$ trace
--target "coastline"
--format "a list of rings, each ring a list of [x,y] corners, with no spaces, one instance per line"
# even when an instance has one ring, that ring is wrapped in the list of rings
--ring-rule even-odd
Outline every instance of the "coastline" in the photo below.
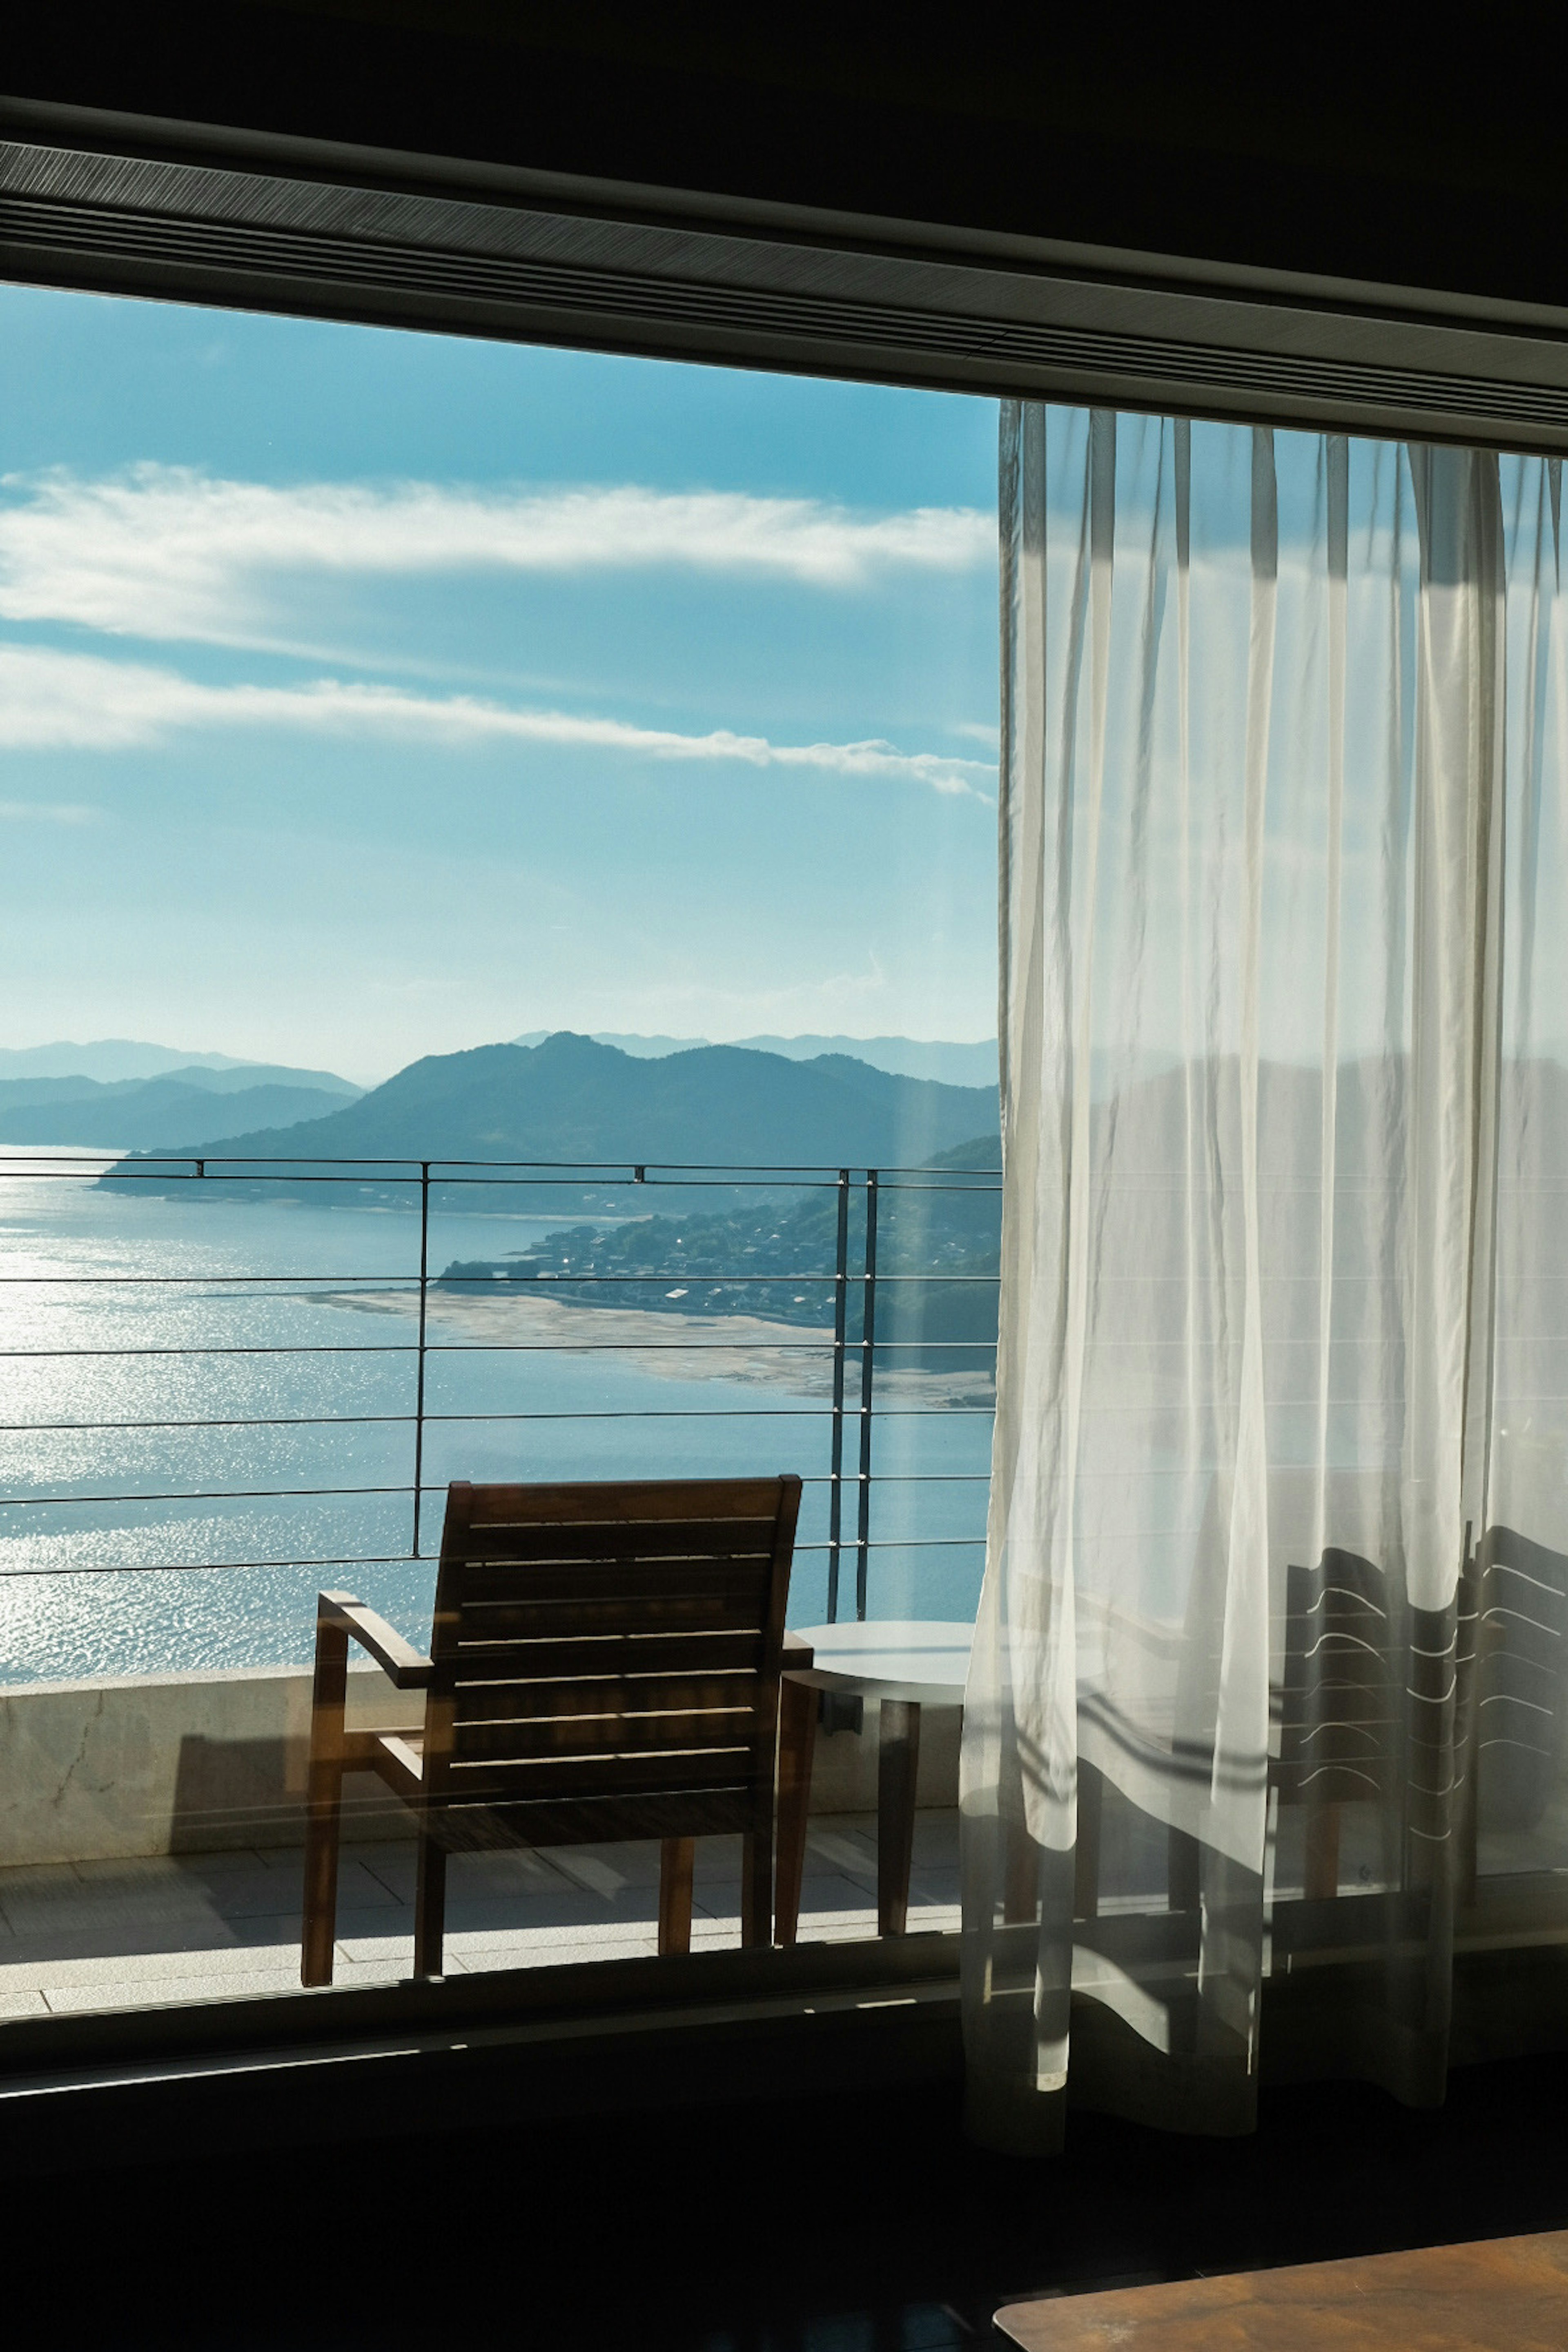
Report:
[[[426,1331],[472,1341],[494,1340],[503,1333],[512,1341],[574,1355],[612,1350],[624,1361],[663,1380],[715,1378],[831,1401],[832,1334],[750,1316],[681,1315],[618,1307],[599,1307],[560,1300],[531,1287],[522,1296],[457,1297],[432,1286],[427,1297]],[[995,1393],[989,1371],[889,1367],[878,1362],[876,1393],[925,1405],[990,1406]],[[362,1313],[413,1318],[417,1305],[409,1292],[310,1293],[314,1303]],[[852,1412],[858,1391],[858,1349],[850,1346],[845,1402]]]

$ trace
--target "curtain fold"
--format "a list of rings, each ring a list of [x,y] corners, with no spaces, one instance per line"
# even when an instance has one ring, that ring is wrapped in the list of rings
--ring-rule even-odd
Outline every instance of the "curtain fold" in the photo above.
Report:
[[[1005,1186],[998,1394],[987,1559],[966,1708],[962,1785],[965,2015],[971,2129],[994,2145],[1037,2150],[1058,2144],[1066,2094],[1177,2128],[1244,2131],[1253,2121],[1266,1998],[1279,2064],[1370,2074],[1411,2101],[1440,2098],[1448,2061],[1456,1906],[1478,1899],[1494,1821],[1536,1803],[1536,1853],[1561,1778],[1563,1672],[1513,1605],[1533,1590],[1568,1646],[1568,1577],[1519,1547],[1568,1550],[1567,1415],[1568,1249],[1557,1237],[1568,1118],[1568,1020],[1556,919],[1537,920],[1539,890],[1568,879],[1562,757],[1568,724],[1554,462],[1012,403],[1002,417],[1001,1018]],[[1520,1496],[1494,1525],[1489,1489]]]

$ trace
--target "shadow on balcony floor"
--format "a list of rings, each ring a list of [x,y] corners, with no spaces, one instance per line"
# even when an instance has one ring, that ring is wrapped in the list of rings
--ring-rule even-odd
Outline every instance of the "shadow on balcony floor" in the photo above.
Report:
[[[298,1990],[302,1854],[295,1848],[9,1869],[0,1873],[0,2019]],[[656,1949],[658,1847],[650,1843],[454,1856],[448,1880],[447,1973],[638,1955]],[[334,1980],[341,1984],[396,1982],[412,1966],[414,1845],[385,1841],[342,1848]],[[828,1815],[811,1829],[800,1927],[804,1940],[876,1934],[876,1822],[869,1816]],[[918,1815],[910,1925],[945,1929],[958,1926],[956,1812],[931,1810]],[[718,1837],[698,1844],[693,1944],[734,1942],[739,1934],[740,1840]]]

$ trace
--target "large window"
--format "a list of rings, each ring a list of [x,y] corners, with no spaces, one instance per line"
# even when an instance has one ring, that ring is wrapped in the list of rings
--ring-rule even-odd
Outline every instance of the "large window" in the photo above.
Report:
[[[0,1522],[1,2007],[16,2017],[298,1983],[300,1852],[317,1591],[347,1589],[426,1645],[447,1482],[799,1474],[805,1482],[788,1619],[965,1620],[977,1596],[989,1461],[996,1275],[994,407],[990,402],[12,288],[0,296],[0,822],[5,836],[0,1118],[5,1465]],[[626,1850],[465,1857],[448,1892],[453,1964],[479,1967],[652,1947],[656,1859]],[[350,1817],[339,1897],[339,1982],[407,1973],[413,1883],[405,1813],[382,1801]],[[866,1757],[848,1730],[806,1910],[852,1934],[874,1921]],[[733,1938],[739,1859],[722,1845],[699,1888],[700,1932]],[[350,1718],[418,1719],[369,1664],[351,1674]]]

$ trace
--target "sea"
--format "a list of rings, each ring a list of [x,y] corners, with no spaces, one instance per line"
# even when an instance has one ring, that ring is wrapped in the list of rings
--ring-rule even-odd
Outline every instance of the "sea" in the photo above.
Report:
[[[586,1307],[531,1318],[526,1301],[454,1307],[437,1293],[427,1318],[417,1554],[415,1526],[420,1231],[416,1209],[331,1195],[285,1199],[197,1181],[162,1193],[138,1182],[99,1182],[105,1160],[10,1151],[0,1165],[0,1684],[308,1664],[319,1590],[350,1591],[426,1643],[447,1482],[799,1473],[806,1481],[789,1614],[797,1626],[827,1617],[831,1420],[826,1346],[797,1328],[750,1326],[740,1349],[672,1314],[629,1318]],[[984,1391],[878,1370],[865,1613],[883,1620],[972,1618],[980,1587],[992,1422]],[[428,1268],[521,1251],[563,1220],[468,1210],[432,1197]],[[846,1494],[837,1614],[857,1613],[857,1497]],[[845,1432],[844,1469],[858,1467],[859,1423],[852,1411]]]

